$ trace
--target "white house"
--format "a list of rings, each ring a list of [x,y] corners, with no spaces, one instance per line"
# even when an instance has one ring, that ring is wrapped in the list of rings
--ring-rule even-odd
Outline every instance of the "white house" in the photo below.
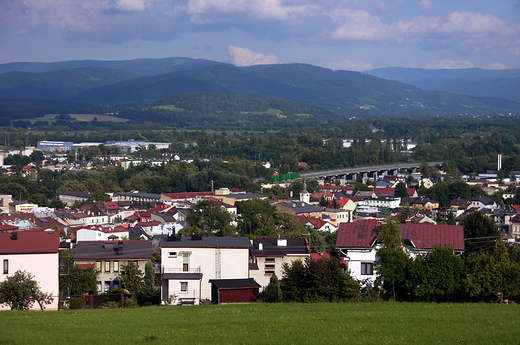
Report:
[[[162,301],[173,295],[177,295],[177,303],[187,303],[200,304],[200,300],[211,300],[211,285],[210,280],[219,279],[244,279],[249,278],[249,251],[252,245],[246,237],[203,237],[199,235],[188,237],[179,236],[169,236],[163,239],[160,244],[161,249]]]
[[[376,222],[359,221],[352,223],[343,223],[339,226],[336,246],[346,258],[352,277],[358,280],[368,280],[368,284],[372,284],[377,277],[377,273],[373,267],[374,263],[377,259],[377,234],[379,230],[379,226]],[[414,224],[409,223],[405,224],[401,224],[401,231],[405,250],[413,257],[419,254],[425,254],[432,250],[436,246],[448,245],[453,247],[456,254],[461,254],[464,250],[464,232],[462,226],[451,225]]]
[[[59,301],[59,256],[58,252],[59,242],[59,232],[45,231],[21,231],[23,232],[4,233],[0,233],[0,259],[3,265],[2,275],[0,278],[1,282],[19,270],[31,273],[40,286],[42,292],[51,294],[53,298],[52,304],[46,306],[46,310],[57,310]],[[31,309],[39,310],[40,306],[36,303]],[[8,305],[0,305],[0,310],[8,309]]]

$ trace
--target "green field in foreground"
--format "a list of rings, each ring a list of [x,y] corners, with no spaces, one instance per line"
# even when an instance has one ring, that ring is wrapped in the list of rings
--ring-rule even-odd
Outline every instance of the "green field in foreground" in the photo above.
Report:
[[[134,309],[47,311],[14,312],[8,311],[0,312],[0,344],[116,344],[149,343],[163,344],[172,343],[195,344],[415,344],[443,343],[448,344],[518,344],[520,340],[520,307],[515,305],[465,304],[386,303],[291,304],[236,304],[212,306],[166,307],[151,307]]]

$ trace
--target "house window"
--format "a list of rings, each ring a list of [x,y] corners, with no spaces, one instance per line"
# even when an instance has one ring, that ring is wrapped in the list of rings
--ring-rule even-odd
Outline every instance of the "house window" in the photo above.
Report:
[[[183,255],[183,272],[188,272],[189,270],[189,254],[185,253]]]
[[[8,274],[9,272],[9,264],[8,259],[4,259],[3,262],[3,274]]]
[[[267,275],[273,275],[275,273],[274,270],[266,270],[264,274]]]
[[[176,258],[177,256],[177,252],[169,252],[169,257],[172,258]]]
[[[113,271],[115,272],[119,272],[119,261],[114,261],[113,264]]]
[[[361,274],[364,275],[373,275],[373,263],[361,263]]]
[[[101,283],[102,283],[101,281],[97,281],[97,291],[99,292],[103,291],[101,290],[102,286]]]
[[[180,285],[180,292],[185,293],[189,292],[188,291],[188,282],[181,282]]]
[[[105,261],[105,265],[104,270],[106,272],[110,272],[110,261]]]
[[[110,290],[110,281],[105,281],[104,291],[107,292],[111,291]]]
[[[113,289],[118,289],[120,284],[118,280],[114,280],[113,283]]]
[[[266,264],[265,267],[265,269],[274,269],[275,267],[275,265],[273,264]]]
[[[96,261],[95,267],[96,269],[96,271],[100,272],[101,270],[101,261]]]
[[[139,262],[136,260],[137,261],[133,261],[134,264],[137,268],[139,266]]]
[[[273,262],[274,263],[275,262],[275,258],[265,258],[265,262],[267,263],[268,262]]]

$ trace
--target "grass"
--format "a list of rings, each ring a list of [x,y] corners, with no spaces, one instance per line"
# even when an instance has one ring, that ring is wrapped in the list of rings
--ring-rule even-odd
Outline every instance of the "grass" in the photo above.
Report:
[[[54,344],[58,343],[79,344],[177,343],[198,344],[405,344],[430,344],[434,343],[453,344],[516,344],[520,338],[520,307],[515,305],[473,304],[382,303],[260,304],[236,304],[213,306],[169,307],[152,307],[132,309],[86,310],[47,312],[34,311],[14,312],[8,311],[0,312],[0,343],[11,344]]]
[[[174,110],[179,111],[184,110],[186,109],[175,107],[177,106],[171,105],[164,105],[160,106],[154,106],[153,109],[161,109],[170,110]]]

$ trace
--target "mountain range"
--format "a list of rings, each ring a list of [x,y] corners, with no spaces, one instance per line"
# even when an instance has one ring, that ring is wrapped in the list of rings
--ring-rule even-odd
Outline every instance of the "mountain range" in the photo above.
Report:
[[[0,65],[0,99],[45,99],[59,101],[74,101],[108,105],[118,105],[122,104],[141,105],[172,94],[195,93],[226,93],[266,99],[281,99],[312,104],[341,116],[363,114],[411,114],[418,113],[445,114],[514,111],[520,111],[520,99],[514,95],[519,76],[515,77],[503,71],[503,75],[489,71],[489,76],[484,76],[486,70],[471,71],[467,70],[434,73],[430,70],[373,70],[366,73],[347,71],[338,71],[306,64],[282,64],[241,67],[208,60],[184,58],[168,58],[164,59],[142,59],[122,61],[102,61],[90,60],[47,63],[9,63]],[[459,86],[465,84],[473,85],[477,79],[495,92],[486,93],[484,86],[479,94],[464,95],[445,91],[433,91],[434,80],[443,85],[445,80],[456,80]],[[426,90],[426,86],[411,85],[422,80],[431,90]],[[499,91],[503,87],[509,91]]]
[[[489,70],[477,68],[457,69],[425,69],[411,68],[387,67],[366,71],[365,73],[381,78],[397,81],[429,90],[437,90],[479,97],[491,97],[502,98],[520,102],[520,69],[494,70]]]

